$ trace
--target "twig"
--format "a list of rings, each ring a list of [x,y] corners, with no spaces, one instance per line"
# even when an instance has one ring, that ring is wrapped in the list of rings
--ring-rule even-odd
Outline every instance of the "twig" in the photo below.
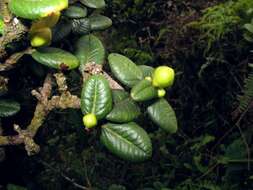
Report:
[[[28,155],[32,155],[39,152],[39,146],[35,143],[33,139],[36,134],[43,124],[47,116],[50,111],[56,108],[66,109],[67,108],[80,108],[80,99],[76,96],[70,94],[67,90],[59,96],[54,96],[50,99],[52,87],[52,78],[51,74],[48,74],[45,80],[42,88],[37,91],[33,90],[32,93],[38,100],[37,106],[36,106],[33,118],[32,118],[31,122],[25,130],[21,130],[18,125],[14,125],[14,128],[18,135],[12,136],[0,136],[0,146],[9,145],[13,145],[24,144]],[[64,88],[65,83],[59,83],[60,78],[64,78],[64,75],[60,74],[59,75],[55,75],[57,82],[58,80],[59,88],[60,89]]]
[[[242,130],[240,126],[241,121],[248,112],[249,110],[252,106],[252,101],[248,106],[247,108],[241,115],[237,121],[236,124],[235,124],[239,131],[243,142],[245,145],[246,150],[247,152],[248,162],[247,167],[249,168],[247,168],[250,172],[250,161],[249,161],[251,158],[250,148],[244,135]]]
[[[82,156],[82,161],[85,172],[85,179],[87,184],[90,190],[91,188],[92,190],[92,186],[88,176],[87,167],[85,166],[87,166],[85,158],[84,160]]]
[[[10,12],[9,13],[8,4],[9,0],[1,0],[0,3],[0,15],[3,15],[4,19],[4,33],[2,37],[0,37],[0,59],[3,59],[7,54],[6,50],[5,49],[6,45],[12,42],[21,40],[27,32],[28,30],[26,26],[18,19],[12,16]]]
[[[38,90],[39,91],[33,90],[32,95],[36,97],[38,101],[37,105],[35,109],[34,115],[30,123],[25,130],[21,130],[18,125],[14,125],[14,128],[18,135],[10,136],[0,136],[0,146],[11,145],[15,145],[24,144],[28,155],[32,155],[39,152],[39,146],[35,143],[33,139],[37,133],[40,128],[42,127],[45,120],[47,116],[52,110],[57,108],[62,109],[72,108],[75,109],[80,109],[80,97],[73,95],[68,91],[68,87],[67,85],[65,76],[61,73],[54,74],[60,95],[52,96],[51,98],[52,84],[52,75],[48,74],[44,82],[43,87]],[[89,75],[92,74],[105,74],[101,67],[96,64],[88,64],[86,68],[85,73]],[[106,74],[111,88],[116,89],[124,89],[120,85]]]
[[[7,88],[8,83],[8,79],[0,75],[0,95],[5,93],[6,91],[7,93],[8,87]]]
[[[103,70],[102,65],[100,65],[93,63],[89,63],[87,64],[86,64],[83,71],[81,71],[81,73],[83,77],[83,81],[85,81],[90,75],[101,74],[108,80],[109,84],[111,89],[119,89],[123,90],[124,88],[108,74]]]
[[[15,53],[12,55],[7,59],[5,61],[3,64],[0,64],[0,72],[2,71],[6,71],[14,67],[14,66],[20,59],[21,58],[26,54],[31,54],[33,51],[33,49],[29,47],[28,49],[27,47],[27,49],[20,52]]]
[[[247,164],[247,168],[250,172],[250,161],[251,157],[250,148],[245,137],[241,128],[239,125],[236,125],[240,133],[242,140],[245,145],[246,150],[247,154],[248,163]]]
[[[12,42],[19,41],[24,37],[28,30],[21,22],[21,21],[16,18],[11,18],[11,21],[7,23],[5,23],[4,32],[4,33],[2,37],[0,37],[0,59],[3,59],[5,56],[6,58],[7,53],[5,49],[6,45],[7,45]]]
[[[124,88],[118,83],[113,79],[112,78],[112,77],[105,72],[103,70],[103,74],[105,78],[109,81],[110,88],[112,89],[116,89],[123,90]]]
[[[71,183],[76,187],[80,189],[87,190],[91,190],[90,188],[86,187],[75,182],[75,179],[73,179],[67,176],[62,172],[57,170],[53,167],[47,163],[41,160],[40,161],[43,165],[47,167],[56,173],[59,173],[61,176],[62,177],[66,180]]]
[[[216,163],[212,166],[203,174],[196,179],[196,181],[200,180],[201,179],[207,175],[215,169],[220,163],[218,162]]]

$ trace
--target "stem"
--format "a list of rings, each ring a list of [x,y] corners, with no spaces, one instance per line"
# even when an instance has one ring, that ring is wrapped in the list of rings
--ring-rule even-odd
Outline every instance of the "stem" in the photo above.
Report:
[[[22,22],[16,18],[13,18],[8,9],[8,0],[1,0],[0,3],[0,15],[3,15],[4,19],[5,26],[4,27],[4,33],[2,37],[0,37],[0,59],[2,59],[6,57],[7,55],[7,53],[5,49],[6,45],[12,42],[16,41],[20,41],[24,36],[27,32],[28,30],[26,26],[22,24]]]

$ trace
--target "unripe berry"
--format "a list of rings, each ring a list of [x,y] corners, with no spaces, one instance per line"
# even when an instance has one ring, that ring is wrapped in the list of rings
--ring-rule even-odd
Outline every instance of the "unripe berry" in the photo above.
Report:
[[[166,92],[164,89],[158,89],[158,97],[161,98],[165,96]]]
[[[97,119],[95,115],[96,114],[89,113],[91,114],[86,114],[83,118],[83,124],[84,124],[86,128],[92,128],[96,126],[97,124]]]
[[[171,87],[174,81],[175,73],[173,69],[167,66],[160,66],[156,68],[154,72],[153,77],[152,85],[156,87],[162,88]]]

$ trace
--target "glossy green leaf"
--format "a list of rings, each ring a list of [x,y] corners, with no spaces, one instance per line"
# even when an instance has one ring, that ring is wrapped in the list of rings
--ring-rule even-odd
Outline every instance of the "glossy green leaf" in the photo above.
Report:
[[[143,79],[143,74],[140,68],[134,63],[131,60],[124,56],[116,53],[111,53],[108,57],[110,68],[114,76],[123,84],[129,87],[132,87],[141,80]]]
[[[87,8],[83,7],[75,6],[70,6],[64,13],[64,15],[72,19],[77,18],[83,18],[87,16]]]
[[[112,110],[106,117],[106,119],[112,122],[120,123],[124,123],[132,121],[138,117],[141,114],[140,109],[137,104],[130,99],[126,99],[122,101],[115,104]]]
[[[139,68],[142,70],[144,77],[152,77],[153,76],[154,68],[150,66],[144,65],[139,65]]]
[[[72,22],[72,29],[73,33],[81,35],[84,35],[89,33],[91,29],[90,20],[87,18],[83,18],[79,19],[72,19],[71,24]]]
[[[154,98],[158,97],[158,92],[156,88],[152,86],[152,82],[145,79],[143,79],[134,86],[131,90],[131,95],[132,99],[138,102],[150,100]]]
[[[105,1],[103,0],[81,0],[79,1],[88,7],[91,8],[96,8],[96,9],[105,7]]]
[[[20,111],[20,104],[14,101],[10,100],[0,100],[0,117],[6,117],[11,116],[15,114]]]
[[[123,159],[131,161],[143,161],[149,159],[152,155],[152,146],[151,141],[148,135],[144,129],[143,129],[135,123],[131,122],[132,123],[120,124],[113,124],[109,123],[105,125],[102,126],[102,132],[100,138],[102,143],[114,154],[118,156]]]
[[[128,98],[129,96],[128,92],[124,91],[126,90],[115,89],[113,90],[112,91],[113,101],[115,104],[124,100]]]
[[[51,15],[53,13],[58,12],[68,7],[68,0],[21,0],[10,0],[9,4],[9,8],[12,13],[17,16],[22,18],[34,20],[37,19]]]
[[[88,63],[94,63],[102,65],[104,63],[105,57],[105,49],[102,43],[96,36],[92,35],[88,35],[81,37],[77,42],[75,46],[76,46],[76,49],[75,54],[79,60],[80,62],[80,70],[83,70],[83,67]]]
[[[71,33],[72,27],[71,22],[67,20],[62,20],[56,24],[52,29],[52,40],[53,42],[57,42],[62,40],[66,37]]]
[[[77,58],[72,54],[68,52],[61,49],[49,47],[44,47],[46,48],[41,48],[32,53],[32,57],[38,62],[46,66],[57,69],[66,70],[70,70],[75,68],[79,66],[79,62]]]
[[[176,132],[178,128],[177,119],[175,113],[173,109],[168,102],[164,99],[160,99],[155,103],[148,107],[148,113],[153,122],[166,131],[170,133],[174,133]]]
[[[96,115],[97,119],[102,119],[111,111],[112,107],[112,95],[110,87],[108,81],[101,75],[93,75],[86,80],[83,86],[82,92],[81,95],[81,109],[83,113],[83,114],[92,113]]]
[[[92,15],[94,16],[89,17],[91,26],[91,30],[95,31],[99,30],[103,30],[110,27],[112,24],[112,20],[109,18],[105,16],[101,15]]]

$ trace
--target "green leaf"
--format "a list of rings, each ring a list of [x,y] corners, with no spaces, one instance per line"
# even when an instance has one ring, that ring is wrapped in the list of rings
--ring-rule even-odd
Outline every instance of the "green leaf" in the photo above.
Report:
[[[111,111],[112,107],[112,96],[111,89],[110,89],[108,81],[101,75],[93,75],[86,80],[83,86],[82,92],[81,95],[81,109],[84,115],[85,114],[92,113],[96,115],[97,119],[102,119]]]
[[[129,96],[129,94],[124,90],[117,89],[113,89],[112,91],[113,101],[115,104],[124,100],[128,98]]]
[[[75,45],[75,54],[79,60],[80,62],[80,67],[79,69],[83,70],[84,66],[88,63],[94,63],[102,65],[104,63],[105,57],[105,49],[102,43],[96,36],[92,35],[87,35],[80,38]]]
[[[208,167],[204,165],[203,166],[202,159],[202,155],[200,154],[193,156],[193,161],[196,167],[201,173],[205,173],[207,171]]]
[[[134,86],[131,90],[131,95],[132,99],[138,102],[150,100],[158,97],[158,93],[156,88],[152,86],[152,82],[145,79],[143,79]]]
[[[91,25],[91,29],[92,31],[103,30],[110,27],[112,24],[112,20],[109,18],[105,16],[101,15],[94,15],[90,17],[89,17]]]
[[[87,8],[83,7],[85,8],[81,7],[75,6],[70,6],[64,13],[64,15],[72,19],[83,18],[87,16]]]
[[[72,23],[70,21],[66,20],[62,20],[56,24],[52,29],[52,40],[53,42],[57,42],[62,40],[70,34],[72,29]]]
[[[17,102],[10,100],[0,100],[0,117],[8,117],[13,115],[20,111],[20,104]]]
[[[87,34],[89,33],[91,29],[90,20],[87,18],[82,18],[80,19],[72,19],[72,23],[71,21],[72,26],[72,30],[74,34],[83,35]]]
[[[152,146],[151,141],[148,135],[144,129],[143,129],[135,123],[131,122],[132,123],[120,124],[113,124],[109,123],[105,125],[102,126],[102,132],[100,138],[102,143],[114,154],[118,156],[123,159],[131,161],[143,161],[149,159],[152,155]]]
[[[46,48],[41,48],[32,53],[32,57],[38,62],[46,66],[57,69],[65,70],[69,70],[74,69],[79,66],[79,62],[77,58],[72,54],[68,52],[61,49],[49,47],[44,47]]]
[[[139,65],[139,68],[142,70],[144,78],[145,77],[152,77],[153,76],[154,68],[150,66],[144,65]]]
[[[243,35],[244,39],[249,42],[253,42],[253,34],[248,32],[245,32]]]
[[[34,20],[51,15],[56,12],[58,12],[68,7],[68,0],[36,0],[38,1],[30,0],[10,0],[9,4],[9,8],[12,13],[17,16],[22,18]]]
[[[80,0],[80,2],[84,4],[86,6],[90,8],[94,8],[97,9],[105,7],[105,1],[103,0]]]
[[[239,138],[237,139],[236,139],[230,144],[226,147],[225,153],[225,157],[229,158],[231,160],[240,160],[245,159],[247,155],[247,151],[242,140]]]
[[[112,122],[120,123],[124,123],[132,121],[138,117],[141,114],[140,109],[136,104],[135,102],[134,102],[130,99],[126,99],[122,101],[115,104],[112,110],[106,117],[106,119]]]
[[[245,23],[244,28],[250,32],[251,33],[253,33],[253,24],[246,24]]]
[[[177,123],[177,119],[174,111],[168,102],[164,99],[160,99],[155,103],[148,107],[148,113],[153,122],[156,123],[156,124],[167,132],[170,133],[174,133],[176,132],[178,127]]]
[[[140,68],[134,63],[131,60],[124,56],[116,53],[111,53],[108,57],[110,68],[114,76],[123,84],[129,87],[132,87],[141,80],[143,79],[143,74]]]

